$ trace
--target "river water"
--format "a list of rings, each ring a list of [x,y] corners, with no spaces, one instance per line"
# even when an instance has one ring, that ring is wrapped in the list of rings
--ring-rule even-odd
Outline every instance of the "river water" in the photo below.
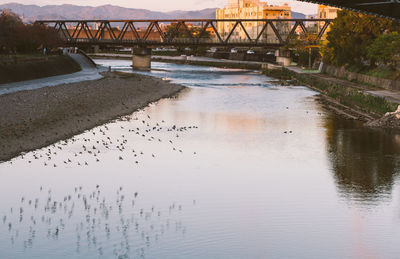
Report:
[[[159,63],[153,63],[153,70],[147,74],[168,79],[189,87],[174,98],[161,100],[138,112],[37,151],[28,153],[0,165],[0,258],[356,258],[400,258],[400,134],[365,128],[360,123],[339,118],[325,110],[315,99],[316,92],[301,86],[277,86],[271,83],[272,79],[251,71]],[[118,70],[130,72],[130,61],[112,60],[96,60],[101,64]]]

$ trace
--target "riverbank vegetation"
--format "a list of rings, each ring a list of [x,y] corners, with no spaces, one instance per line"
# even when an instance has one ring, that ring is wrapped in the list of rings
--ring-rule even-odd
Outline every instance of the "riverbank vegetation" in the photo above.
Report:
[[[359,89],[339,84],[308,74],[302,74],[296,73],[285,68],[280,68],[282,69],[267,70],[263,72],[268,76],[284,80],[291,80],[291,81],[302,85],[306,85],[328,97],[333,99],[344,105],[367,113],[376,118],[383,115],[387,112],[396,110],[398,105],[387,100],[381,97],[371,95],[366,93]]]
[[[11,62],[15,63],[20,60],[24,61],[24,58],[37,58],[36,54],[44,54],[43,49],[48,54],[62,43],[59,35],[55,29],[39,24],[25,24],[19,16],[10,11],[4,10],[0,12],[0,62],[7,63]]]
[[[390,20],[353,12],[351,11],[343,10],[338,12],[338,16],[331,26],[324,43],[321,52],[324,63],[330,64],[339,67],[344,66],[348,71],[366,74],[394,80],[400,80],[400,24]]]
[[[7,10],[0,11],[0,84],[22,81],[59,75],[77,72],[81,70],[80,66],[73,59],[68,56],[60,55],[61,54],[57,47],[61,46],[62,41],[57,31],[52,28],[43,25],[35,24],[25,24],[19,16]]]

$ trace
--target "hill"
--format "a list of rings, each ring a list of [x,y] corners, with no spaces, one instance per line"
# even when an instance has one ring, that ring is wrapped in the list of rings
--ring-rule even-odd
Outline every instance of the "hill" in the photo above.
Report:
[[[210,19],[215,19],[216,13],[216,8],[211,8],[194,11],[181,11],[159,12],[142,9],[127,8],[111,5],[105,5],[96,7],[86,6],[80,6],[67,4],[61,5],[49,5],[40,7],[36,5],[28,5],[13,3],[0,5],[0,9],[8,9],[21,16],[23,16],[26,22],[31,22],[36,20],[55,19],[133,19],[174,19],[178,18],[185,19],[195,19],[199,18]],[[305,15],[297,12],[292,12],[292,18],[305,18]]]
[[[292,19],[305,19],[306,17],[306,15],[302,13],[292,11],[291,14]]]
[[[14,3],[0,5],[0,9],[8,9],[19,15],[24,17],[25,21],[29,22],[42,19],[174,19],[178,17],[184,19],[207,18],[211,19],[215,18],[215,8],[211,8],[197,11],[182,11],[158,12],[142,9],[127,8],[110,5],[105,5],[96,7],[86,6],[79,6],[66,4],[64,5],[49,5],[41,7],[36,5],[26,5]]]

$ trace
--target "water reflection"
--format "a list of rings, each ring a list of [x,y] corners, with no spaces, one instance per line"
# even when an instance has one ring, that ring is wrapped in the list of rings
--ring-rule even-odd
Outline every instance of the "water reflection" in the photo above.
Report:
[[[176,235],[185,235],[186,227],[178,216],[183,210],[183,205],[172,202],[166,209],[153,206],[144,209],[140,203],[140,196],[138,192],[125,192],[122,186],[117,188],[110,199],[111,194],[102,190],[101,186],[97,185],[87,190],[81,186],[77,186],[62,196],[53,193],[52,189],[40,186],[35,195],[28,197],[21,197],[19,202],[14,203],[14,207],[8,208],[2,218],[2,224],[0,228],[3,240],[7,235],[11,244],[17,251],[21,249],[26,253],[33,249],[36,243],[40,244],[46,239],[55,244],[59,240],[75,248],[76,255],[89,254],[92,258],[112,255],[116,258],[128,258],[133,255],[141,258],[146,257],[146,252],[152,245],[172,232]],[[4,250],[1,254],[2,258],[8,258],[8,253]]]
[[[391,197],[394,178],[400,171],[399,167],[400,157],[400,144],[399,140],[400,134],[393,132],[386,132],[382,130],[368,128],[364,127],[358,122],[347,120],[335,116],[331,116],[326,119],[325,123],[328,148],[336,183],[341,194],[352,200],[363,202],[380,202]]]

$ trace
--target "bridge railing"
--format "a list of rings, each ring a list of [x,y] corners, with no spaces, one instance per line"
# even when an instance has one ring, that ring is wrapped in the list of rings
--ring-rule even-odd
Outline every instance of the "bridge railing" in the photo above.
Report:
[[[319,41],[323,36],[332,20],[330,19],[257,19],[225,20],[194,19],[190,20],[58,20],[36,21],[39,23],[54,27],[60,34],[67,44],[73,45],[88,44],[123,45],[187,45],[234,46],[238,45],[255,46],[275,45],[280,46],[285,45],[302,34],[312,34],[315,41]]]

